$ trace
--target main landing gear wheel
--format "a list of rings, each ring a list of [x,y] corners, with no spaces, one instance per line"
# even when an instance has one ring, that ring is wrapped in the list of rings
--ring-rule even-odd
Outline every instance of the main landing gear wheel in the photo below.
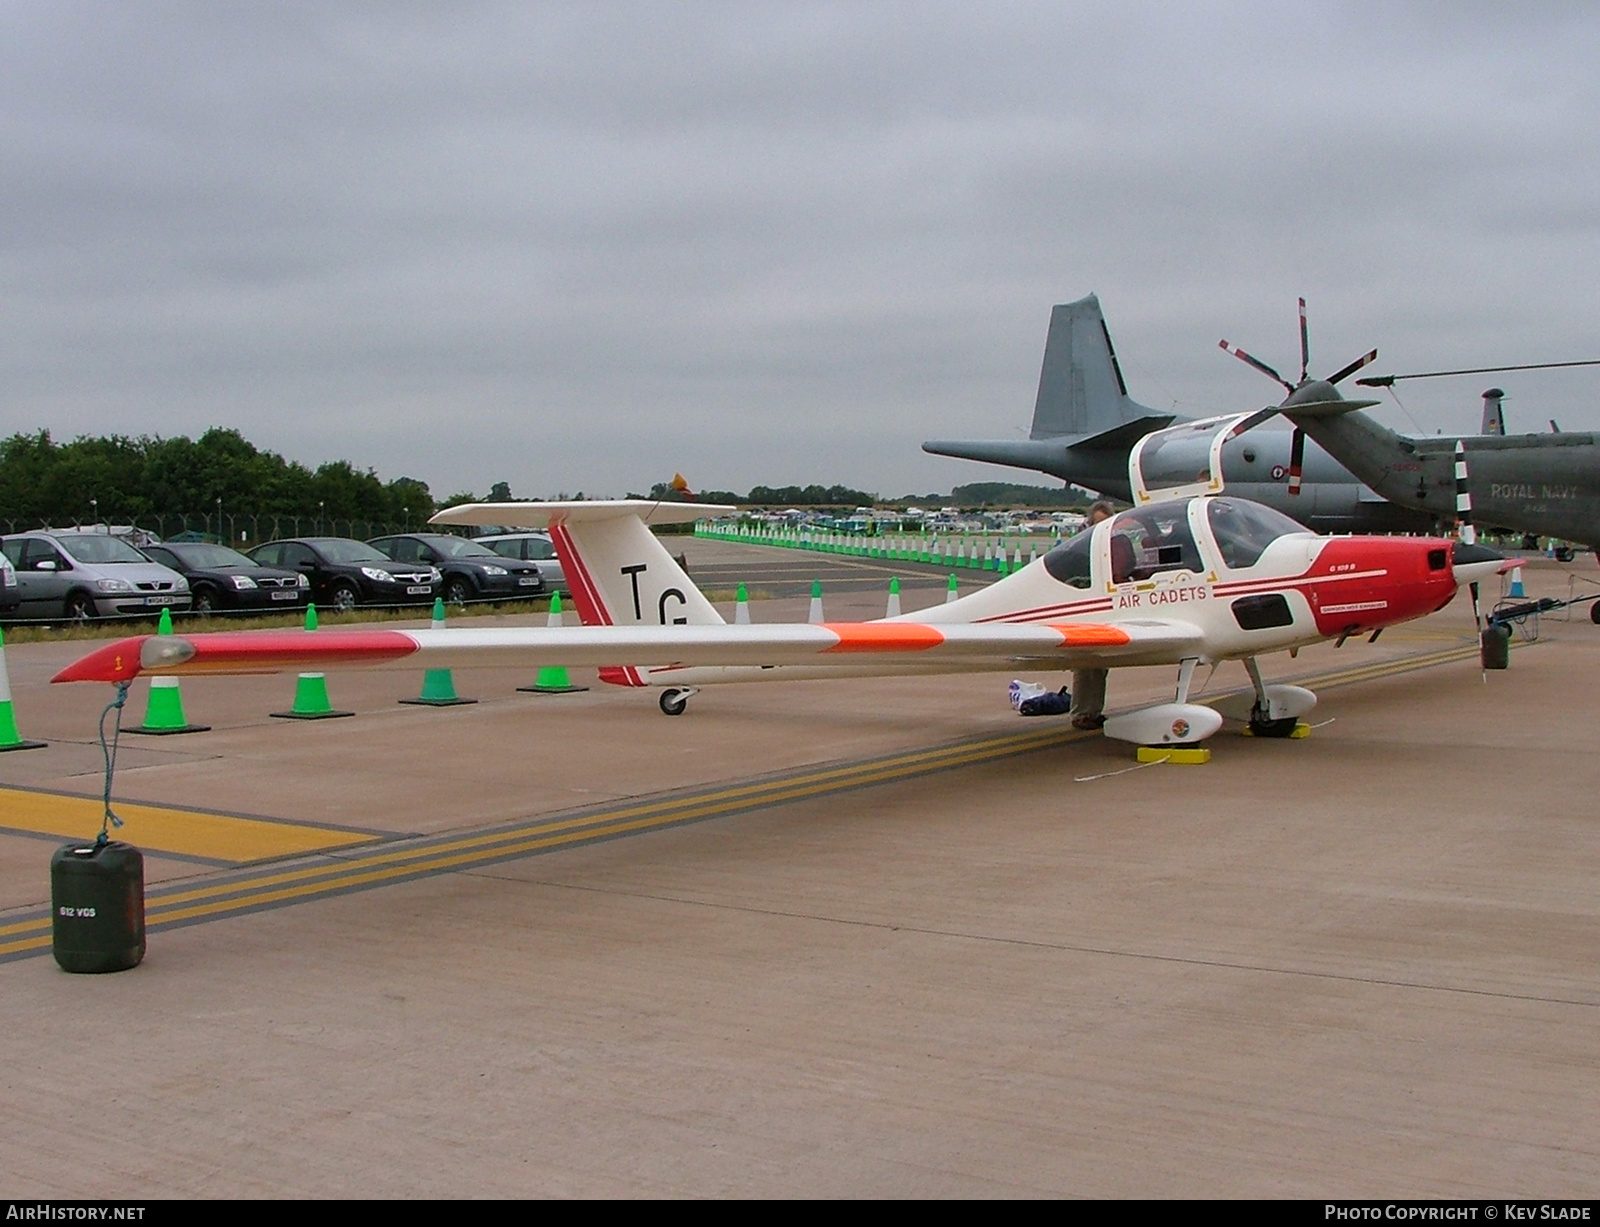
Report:
[[[684,713],[691,692],[685,690],[667,689],[662,692],[659,701],[659,707],[663,714],[670,716],[678,716]]]
[[[1298,724],[1298,717],[1289,717],[1275,720],[1262,717],[1258,709],[1252,711],[1248,726],[1253,736],[1264,738],[1291,738]]]

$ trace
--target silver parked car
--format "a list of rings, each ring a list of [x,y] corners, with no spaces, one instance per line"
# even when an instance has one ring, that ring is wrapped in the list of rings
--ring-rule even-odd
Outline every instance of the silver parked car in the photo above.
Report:
[[[543,583],[542,592],[560,591],[564,595],[570,595],[563,569],[549,536],[546,532],[529,531],[477,537],[472,539],[505,558],[530,561],[537,564]]]
[[[26,619],[71,619],[158,614],[161,609],[187,611],[192,600],[188,582],[179,574],[152,561],[120,538],[106,533],[63,532],[58,534],[40,531],[0,538],[0,549],[16,570],[21,599],[16,616]]]

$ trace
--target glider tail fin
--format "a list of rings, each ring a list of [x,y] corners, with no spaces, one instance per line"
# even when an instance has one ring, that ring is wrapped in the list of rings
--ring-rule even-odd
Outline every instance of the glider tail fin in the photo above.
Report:
[[[717,625],[725,622],[676,560],[636,514],[603,519],[552,518],[550,532],[583,625]]]

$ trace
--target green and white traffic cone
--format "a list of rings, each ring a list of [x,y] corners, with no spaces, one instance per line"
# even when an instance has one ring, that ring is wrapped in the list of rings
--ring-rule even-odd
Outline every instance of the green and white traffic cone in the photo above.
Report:
[[[825,621],[823,610],[822,597],[822,587],[820,579],[814,579],[812,587],[811,597],[808,615],[808,622],[812,624],[819,624]]]
[[[417,698],[398,700],[402,704],[440,707],[475,704],[477,700],[458,697],[454,687],[452,671],[448,668],[434,668],[425,670],[421,693]],[[445,611],[443,599],[436,596],[430,630],[443,630],[445,625]]]
[[[946,603],[952,603],[958,599],[958,582],[956,573],[952,572],[949,577],[946,595]]]
[[[298,674],[295,697],[291,710],[268,713],[275,718],[310,720],[354,716],[354,711],[332,709],[328,694],[325,674],[320,672]],[[315,605],[308,605],[305,618],[305,630],[312,633],[318,630],[318,619]]]
[[[889,592],[885,618],[895,618],[901,616],[900,582],[898,577],[892,577],[889,586]]]
[[[151,677],[145,720],[141,725],[127,728],[126,732],[150,735],[169,735],[210,731],[210,726],[191,725],[185,717],[179,681],[176,677]],[[158,635],[169,636],[173,634],[170,611],[163,608],[158,625]]]
[[[573,685],[565,666],[547,666],[539,668],[534,685],[516,688],[521,692],[541,694],[562,694],[586,691],[589,687]],[[563,619],[560,593],[556,592],[552,596],[547,626],[552,629],[563,626]]]
[[[0,632],[0,751],[42,748],[48,743],[23,739],[19,734],[14,714],[12,698],[3,650],[3,632]]]
[[[736,596],[735,616],[734,621],[736,625],[751,625],[751,619],[748,594],[746,585],[742,582],[737,585]]]

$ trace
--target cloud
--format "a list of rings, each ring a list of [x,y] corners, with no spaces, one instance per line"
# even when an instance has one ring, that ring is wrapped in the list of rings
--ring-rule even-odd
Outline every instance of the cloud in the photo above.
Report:
[[[824,480],[888,490],[933,488],[983,475],[976,467],[920,454],[922,437],[1025,432],[1050,304],[1100,292],[1136,396],[1189,409],[1251,407],[1271,386],[1214,349],[1221,334],[1282,362],[1294,352],[1293,298],[1311,299],[1314,364],[1331,368],[1376,343],[1393,370],[1591,356],[1596,179],[1595,19],[1584,6],[1293,6],[964,5],[270,6],[17,4],[0,19],[0,429],[175,434],[221,423],[309,463],[338,455],[448,491],[508,480],[518,492],[636,490],[679,469],[714,487]],[[1507,388],[1535,419],[1600,427],[1584,378],[1540,376]],[[1478,389],[1435,385],[1402,394],[1424,428],[1471,424]]]

